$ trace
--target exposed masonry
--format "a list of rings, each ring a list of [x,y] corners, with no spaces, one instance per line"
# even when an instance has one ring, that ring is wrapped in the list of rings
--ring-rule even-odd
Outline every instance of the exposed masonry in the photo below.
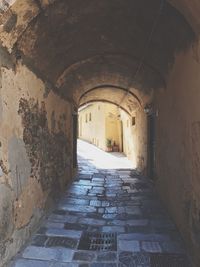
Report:
[[[0,186],[0,267],[18,252],[19,249],[31,235],[37,226],[40,219],[52,206],[54,201],[61,193],[63,189],[69,182],[71,171],[70,159],[71,147],[69,136],[67,129],[71,123],[69,114],[70,108],[65,101],[58,97],[48,90],[48,95],[44,90],[45,84],[34,74],[19,62],[15,64],[14,56],[9,54],[5,49],[0,49],[1,78],[0,83]],[[59,100],[59,105],[55,102]]]
[[[65,132],[66,128],[66,116],[63,114],[57,122],[58,127],[58,131],[55,131],[55,123],[54,112],[52,112],[52,127],[51,131],[48,127],[47,116],[46,112],[45,103],[43,102],[40,108],[38,102],[33,99],[28,100],[24,99],[21,99],[19,105],[19,111],[18,111],[22,118],[22,122],[24,129],[23,138],[26,148],[27,154],[31,163],[31,177],[39,179],[40,184],[41,183],[43,191],[50,190],[54,195],[58,195],[61,189],[60,180],[65,176],[65,172],[67,165],[67,155],[69,148],[67,137]]]

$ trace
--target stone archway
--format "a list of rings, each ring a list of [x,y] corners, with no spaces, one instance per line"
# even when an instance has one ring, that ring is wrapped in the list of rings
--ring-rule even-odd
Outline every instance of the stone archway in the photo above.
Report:
[[[2,254],[2,262],[6,261],[26,240],[43,212],[46,204],[67,184],[72,176],[73,156],[73,132],[72,115],[80,103],[108,98],[118,104],[125,97],[122,107],[133,113],[139,101],[142,109],[153,101],[158,115],[156,130],[158,138],[156,164],[157,187],[190,246],[194,257],[197,261],[200,244],[198,236],[199,232],[199,192],[198,173],[199,167],[198,152],[194,149],[198,146],[199,126],[199,46],[198,41],[200,4],[194,0],[147,1],[143,0],[94,1],[34,0],[4,0],[0,6],[0,39],[1,43],[0,56],[1,71],[0,104],[0,151],[1,161],[0,161],[2,185],[11,191],[12,209],[9,205],[9,219],[14,224],[8,231],[10,236],[2,245],[7,248]],[[19,151],[25,151],[25,168],[18,160],[18,153],[13,158],[9,157],[17,146]],[[22,231],[22,237],[18,243],[17,237]],[[29,196],[31,200],[31,206],[27,200]],[[8,242],[13,238],[13,244]],[[59,178],[55,179],[56,174]]]

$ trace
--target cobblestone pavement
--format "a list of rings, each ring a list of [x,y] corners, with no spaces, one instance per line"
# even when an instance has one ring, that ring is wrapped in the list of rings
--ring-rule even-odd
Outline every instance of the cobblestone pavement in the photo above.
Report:
[[[175,226],[170,219],[158,198],[154,189],[153,183],[149,180],[138,175],[132,169],[122,170],[118,170],[98,169],[88,160],[79,157],[79,171],[77,177],[60,202],[56,209],[43,224],[39,230],[33,237],[29,244],[17,257],[9,266],[16,267],[118,267],[186,267],[190,266],[187,259],[182,240]]]

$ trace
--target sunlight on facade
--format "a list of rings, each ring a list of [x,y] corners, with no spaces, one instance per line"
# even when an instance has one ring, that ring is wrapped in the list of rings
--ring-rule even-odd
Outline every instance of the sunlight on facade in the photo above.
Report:
[[[137,137],[136,117],[130,115],[115,105],[109,103],[99,102],[95,103],[91,103],[84,106],[79,109],[79,138],[92,144],[104,151],[109,152],[114,152],[110,154],[106,154],[106,158],[109,159],[109,163],[107,163],[104,159],[96,157],[96,152],[101,153],[99,150],[93,150],[92,154],[94,157],[97,164],[106,164],[110,164],[110,160],[115,165],[120,160],[120,165],[124,156],[125,165],[127,165],[125,158],[125,156],[129,159],[131,163],[131,167],[136,168],[137,166],[137,154],[138,150]]]
[[[78,142],[78,156],[83,157],[85,158],[86,150],[87,152],[87,158],[96,168],[103,169],[126,169],[131,168],[135,169],[135,164],[129,160],[126,156],[121,153],[117,152],[107,153],[93,145],[92,145],[87,142],[83,141],[79,139]]]

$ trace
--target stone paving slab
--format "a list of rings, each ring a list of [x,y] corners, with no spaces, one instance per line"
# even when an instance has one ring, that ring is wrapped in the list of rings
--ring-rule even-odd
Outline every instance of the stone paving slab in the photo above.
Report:
[[[105,226],[103,227],[102,228],[102,232],[109,232],[109,233],[113,232],[120,233],[124,233],[125,232],[125,228],[121,226]]]
[[[80,261],[91,262],[95,260],[96,258],[96,253],[89,251],[91,252],[82,251],[78,251],[74,253],[73,260],[76,261]]]
[[[134,241],[130,240],[132,241],[123,240],[119,240],[118,244],[120,252],[121,251],[128,251],[135,252],[139,252],[141,251],[140,247],[140,243],[138,241]]]
[[[170,241],[170,237],[168,235],[154,234],[135,233],[130,233],[126,234],[120,234],[118,237],[119,239],[124,240],[130,240],[147,241],[154,241],[163,242],[168,241],[168,242]]]
[[[89,205],[89,200],[82,199],[72,198],[64,198],[66,199],[62,199],[64,200],[60,202],[60,205],[74,204],[75,205]]]
[[[91,267],[115,267],[119,266],[115,263],[106,263],[100,262],[102,263],[93,263],[92,262]]]
[[[81,237],[82,231],[74,230],[69,229],[71,230],[69,230],[57,228],[47,228],[46,232],[44,233],[48,236],[68,237],[78,239]]]
[[[101,252],[97,254],[97,259],[95,259],[99,262],[116,262],[117,260],[117,253],[115,252]]]
[[[60,206],[60,210],[61,209],[65,211],[69,211],[82,212],[96,212],[96,208],[95,208],[91,206],[87,206],[73,205],[68,204]]]
[[[153,253],[161,253],[162,251],[161,244],[160,246],[159,242],[151,241],[142,241],[141,243],[141,247],[143,251]]]
[[[41,227],[38,231],[32,238],[29,245],[11,262],[9,267],[122,267],[128,267],[132,266],[141,267],[151,267],[151,255],[173,255],[178,254],[186,256],[186,252],[181,238],[175,226],[164,208],[162,207],[161,202],[155,192],[152,182],[145,177],[141,177],[134,170],[105,170],[95,168],[90,161],[84,159],[79,159],[79,170],[74,182],[60,201],[53,213],[42,223]],[[87,246],[87,250],[85,245],[79,249],[79,245],[84,236],[91,233],[96,237],[90,240],[91,244]],[[101,235],[113,235],[117,238],[113,240],[115,249],[109,249],[109,239],[100,238]]]
[[[96,219],[90,218],[80,218],[79,221],[80,223],[90,225],[94,225],[99,226],[104,225],[107,223],[103,220]]]
[[[49,217],[47,222],[58,222],[62,223],[60,222],[65,223],[65,222],[68,223],[75,223],[77,222],[79,217],[74,215],[66,215],[66,216],[55,214],[51,214]]]
[[[72,260],[73,256],[73,252],[74,251],[63,248],[50,248],[40,247],[28,246],[24,251],[22,254],[22,257],[28,259],[34,259],[46,261],[51,261],[68,262]]]
[[[89,267],[89,265],[84,263],[66,262],[68,263],[55,262],[47,261],[31,260],[23,259],[19,259],[14,263],[8,266],[11,267]]]

